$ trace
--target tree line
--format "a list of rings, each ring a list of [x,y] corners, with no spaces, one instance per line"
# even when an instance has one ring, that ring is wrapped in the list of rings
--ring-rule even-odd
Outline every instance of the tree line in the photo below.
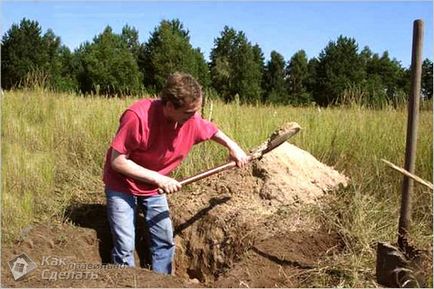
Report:
[[[4,90],[39,85],[58,91],[73,91],[78,93],[116,96],[159,92],[168,74],[177,71],[189,73],[196,77],[209,95],[220,98],[228,102],[235,100],[245,103],[271,103],[301,105],[315,103],[323,106],[356,102],[364,105],[379,106],[400,103],[406,99],[410,88],[410,69],[404,67],[386,51],[381,54],[372,52],[367,46],[360,50],[355,39],[341,35],[334,41],[330,41],[317,57],[309,59],[304,50],[299,50],[287,61],[278,51],[272,51],[267,62],[259,45],[250,42],[244,33],[226,25],[216,38],[208,62],[200,49],[191,45],[189,32],[179,19],[163,20],[154,29],[146,42],[140,43],[138,30],[125,24],[120,34],[115,34],[109,25],[91,41],[86,41],[73,51],[61,43],[61,39],[49,28],[44,34],[38,22],[24,18],[19,24],[15,24],[3,35],[1,43],[1,85]],[[432,99],[433,62],[426,58],[423,63],[422,88],[421,95],[427,99]]]

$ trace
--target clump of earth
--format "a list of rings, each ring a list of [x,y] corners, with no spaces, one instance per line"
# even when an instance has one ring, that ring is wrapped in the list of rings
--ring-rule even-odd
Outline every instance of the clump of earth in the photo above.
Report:
[[[242,169],[235,169],[223,172],[190,185],[179,192],[168,196],[175,230],[176,251],[174,276],[158,275],[147,269],[146,235],[142,234],[144,226],[142,221],[138,221],[136,269],[115,269],[98,266],[110,262],[111,237],[106,217],[104,196],[103,191],[97,202],[72,204],[65,214],[65,222],[57,224],[35,224],[28,228],[14,244],[2,246],[2,286],[11,287],[274,287],[298,287],[303,270],[311,270],[323,258],[339,250],[340,240],[336,234],[328,231],[305,211],[306,206],[321,206],[325,193],[347,186],[348,178],[314,158],[311,154],[289,143],[283,144]],[[71,266],[47,266],[47,256],[66,258],[64,262],[95,264],[85,269],[92,271],[97,278],[76,280],[58,279],[60,273],[49,273],[54,271],[67,272]],[[23,253],[30,257],[37,265],[36,269],[18,281],[14,280],[10,271],[8,261]],[[63,272],[62,277],[73,275]],[[53,276],[52,280],[43,277]]]

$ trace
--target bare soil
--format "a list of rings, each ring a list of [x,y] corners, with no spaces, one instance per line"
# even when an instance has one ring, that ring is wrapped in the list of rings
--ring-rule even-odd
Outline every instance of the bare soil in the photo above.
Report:
[[[158,275],[147,269],[148,260],[143,221],[139,219],[137,226],[137,268],[101,268],[102,264],[110,263],[111,236],[106,216],[104,195],[90,203],[82,202],[72,204],[65,213],[65,222],[57,224],[35,224],[25,229],[17,242],[2,247],[2,287],[206,287],[304,287],[304,273],[314,270],[343,248],[336,233],[327,231],[306,208],[321,207],[324,194],[347,184],[347,178],[329,167],[319,162],[311,155],[290,144],[286,143],[245,168],[223,172],[186,187],[183,191],[169,196],[171,215],[174,224],[176,245],[175,276]],[[23,252],[37,264],[36,269],[19,280],[14,281],[7,262]],[[82,271],[82,275],[71,275],[71,269],[74,265],[75,271]]]

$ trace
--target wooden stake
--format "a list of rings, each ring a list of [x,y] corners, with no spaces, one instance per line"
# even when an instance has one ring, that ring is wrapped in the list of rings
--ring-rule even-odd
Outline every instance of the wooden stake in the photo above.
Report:
[[[413,174],[415,167],[418,120],[419,114],[419,106],[421,83],[422,61],[423,31],[424,24],[422,20],[414,20],[413,27],[413,44],[412,48],[411,75],[411,88],[408,105],[408,115],[407,130],[406,147],[405,162],[404,169]],[[401,249],[403,248],[410,226],[411,212],[411,196],[413,189],[413,180],[405,175],[402,184],[401,206],[399,222],[398,239],[398,243]]]
[[[423,185],[424,185],[432,190],[434,190],[433,184],[415,175],[400,167],[399,167],[392,163],[384,159],[381,159],[381,161],[382,161],[395,170],[411,178],[417,182]]]

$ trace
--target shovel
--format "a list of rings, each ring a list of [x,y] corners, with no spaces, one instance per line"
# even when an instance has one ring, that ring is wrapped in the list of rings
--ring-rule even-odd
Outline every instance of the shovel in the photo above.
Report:
[[[401,207],[399,223],[398,240],[398,248],[387,243],[379,242],[377,248],[376,277],[379,284],[390,287],[402,287],[412,288],[425,286],[424,265],[426,257],[422,250],[418,250],[409,244],[409,236],[408,236],[411,211],[411,195],[413,188],[413,179],[410,179],[406,173],[402,183]],[[408,104],[408,114],[407,133],[405,163],[405,171],[413,175],[415,167],[416,151],[417,129],[421,81],[422,57],[423,22],[419,20],[414,21],[413,38],[411,92]]]
[[[289,138],[298,133],[301,128],[296,122],[291,122],[283,125],[277,130],[263,143],[251,153],[248,157],[249,161],[262,158],[261,157],[265,154],[271,151],[279,146],[288,140]],[[179,183],[182,185],[186,185],[197,181],[220,172],[236,167],[236,161],[232,161],[227,163],[213,168],[197,174],[191,177],[184,179]],[[161,194],[166,193],[161,188],[157,191]]]

